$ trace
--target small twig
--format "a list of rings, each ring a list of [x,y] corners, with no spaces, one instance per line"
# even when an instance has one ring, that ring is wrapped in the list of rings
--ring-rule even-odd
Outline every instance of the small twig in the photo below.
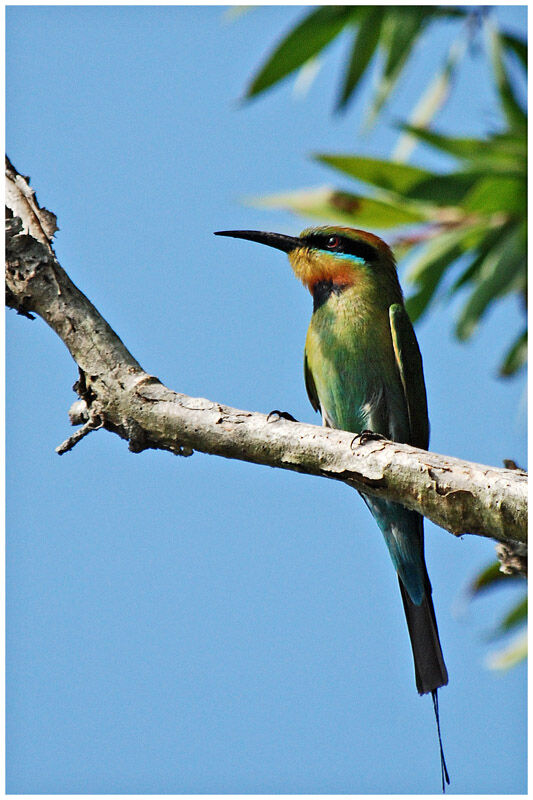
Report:
[[[496,547],[496,551],[497,557],[500,562],[500,571],[507,575],[521,575],[527,578],[527,545],[517,542],[509,542],[505,543],[499,543]]]
[[[58,455],[62,455],[72,449],[81,440],[90,433],[103,427],[103,421],[98,418],[90,420],[55,449],[55,450]]]

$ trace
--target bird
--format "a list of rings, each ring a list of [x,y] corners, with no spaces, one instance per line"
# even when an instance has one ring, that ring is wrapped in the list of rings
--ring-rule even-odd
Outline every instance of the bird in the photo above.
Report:
[[[313,300],[313,311],[305,342],[304,361],[305,384],[311,405],[321,414],[323,425],[361,435],[379,436],[427,450],[429,445],[429,424],[426,391],[420,349],[405,307],[393,252],[382,239],[368,231],[330,225],[305,229],[299,236],[252,230],[217,231],[215,235],[237,238],[263,244],[285,252],[295,275],[309,291]],[[441,738],[437,690],[448,683],[448,675],[443,656],[432,597],[432,589],[425,562],[423,516],[401,504],[360,492],[383,535],[396,571],[413,655],[416,686],[419,694],[432,693],[439,742],[443,793],[449,780]]]

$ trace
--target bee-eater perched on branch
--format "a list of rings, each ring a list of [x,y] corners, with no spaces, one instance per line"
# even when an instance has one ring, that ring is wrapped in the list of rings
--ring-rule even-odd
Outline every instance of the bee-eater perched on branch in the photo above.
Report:
[[[374,234],[345,227],[318,227],[304,230],[299,237],[256,231],[221,231],[216,234],[262,243],[286,252],[295,274],[309,290],[313,298],[313,312],[305,344],[304,370],[306,387],[313,409],[321,412],[324,425],[360,434],[368,431],[427,450],[429,442],[429,424],[421,355],[413,329],[404,306],[394,258],[388,246]],[[423,516],[397,503],[362,494],[384,537],[397,573],[413,653],[417,689],[420,694],[432,693],[439,736],[443,784],[449,781],[441,744],[436,690],[448,682],[431,595],[432,591],[424,559]]]

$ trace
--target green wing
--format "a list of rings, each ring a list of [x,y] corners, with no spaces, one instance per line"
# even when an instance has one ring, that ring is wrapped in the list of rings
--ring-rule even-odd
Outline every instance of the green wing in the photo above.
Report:
[[[313,376],[308,364],[307,352],[304,352],[304,375],[306,388],[309,399],[314,410],[319,412],[321,411],[320,404]]]
[[[408,315],[402,304],[392,304],[389,309],[389,314],[393,346],[407,404],[411,437],[410,444],[423,449],[428,449],[429,441],[429,426],[426,391],[423,374],[422,358],[416,337]]]

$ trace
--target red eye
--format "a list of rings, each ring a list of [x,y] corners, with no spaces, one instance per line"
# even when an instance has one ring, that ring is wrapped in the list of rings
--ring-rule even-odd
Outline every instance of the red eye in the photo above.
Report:
[[[337,249],[340,243],[340,240],[338,236],[330,236],[327,241],[327,248],[331,250],[333,250]]]

